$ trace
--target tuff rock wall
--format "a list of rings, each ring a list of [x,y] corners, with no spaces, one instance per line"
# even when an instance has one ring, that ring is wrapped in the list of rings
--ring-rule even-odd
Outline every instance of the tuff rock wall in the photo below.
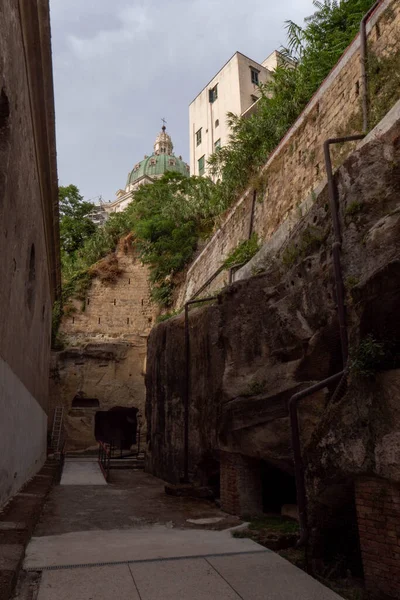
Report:
[[[64,350],[53,351],[50,378],[50,397],[51,401],[50,420],[51,425],[55,407],[62,405],[64,409],[64,432],[67,450],[85,450],[96,447],[95,428],[96,412],[119,408],[136,408],[143,422],[142,435],[145,435],[145,392],[144,375],[146,367],[147,338],[157,313],[156,307],[151,303],[147,268],[142,265],[130,243],[125,241],[120,244],[114,256],[107,258],[94,277],[84,299],[73,301],[62,320],[60,331]],[[85,407],[84,400],[79,407],[74,402],[75,396],[98,400],[98,407]]]
[[[257,494],[255,461],[261,461],[288,474],[294,474],[287,401],[296,392],[340,371],[342,367],[331,253],[333,240],[327,190],[324,186],[309,211],[279,250],[266,248],[256,264],[264,272],[233,283],[219,294],[217,303],[190,310],[190,366],[189,465],[192,482],[207,483],[207,474],[221,460],[221,502],[224,509],[244,514],[247,506],[256,506],[255,498],[245,497],[242,482],[250,479],[246,464],[251,465],[252,494]],[[353,548],[358,539],[355,502],[361,500],[353,485],[365,476],[381,481],[383,489],[400,486],[400,329],[399,308],[400,286],[400,103],[346,160],[335,176],[343,238],[342,255],[352,367],[346,389],[332,402],[333,389],[328,388],[305,399],[299,407],[302,446],[305,459],[313,558],[336,548],[338,536]],[[148,426],[147,469],[157,476],[176,484],[183,475],[184,397],[185,373],[184,315],[179,315],[153,328],[148,345],[146,417]],[[400,542],[400,523],[395,513],[376,534],[384,545],[388,523]],[[368,552],[369,542],[360,529],[363,558]],[[395,598],[388,583],[379,589]],[[393,546],[385,545],[385,557]]]

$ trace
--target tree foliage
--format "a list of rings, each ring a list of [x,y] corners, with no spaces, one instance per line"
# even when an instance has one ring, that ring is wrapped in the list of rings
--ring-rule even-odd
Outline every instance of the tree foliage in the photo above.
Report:
[[[322,1],[314,0],[315,12],[305,20],[305,26],[301,27],[291,21],[287,22],[288,39],[286,48],[281,49],[283,59],[267,84],[260,86],[261,97],[257,105],[257,111],[248,119],[229,113],[226,119],[232,131],[228,144],[214,153],[209,160],[212,174],[220,178],[222,184],[220,190],[224,197],[224,203],[231,203],[244,189],[251,178],[265,161],[303,110],[310,99],[357,33],[361,19],[375,0],[328,0]]]
[[[192,257],[199,239],[209,236],[214,225],[214,219],[223,209],[220,195],[216,194],[216,187],[210,179],[196,177],[187,178],[170,171],[160,179],[151,184],[142,185],[135,193],[133,200],[124,211],[110,215],[106,223],[85,239],[83,244],[76,251],[63,254],[63,277],[67,296],[79,291],[81,285],[87,286],[87,273],[91,266],[115,249],[120,238],[132,232],[135,245],[143,263],[149,266],[153,298],[162,306],[169,304],[173,287],[172,277],[183,268]]]
[[[75,185],[71,185],[59,188],[60,231],[61,248],[63,253],[70,255],[82,247],[85,241],[93,235],[96,230],[96,226],[89,217],[94,207],[92,203],[84,201],[82,196],[80,195],[79,190]]]

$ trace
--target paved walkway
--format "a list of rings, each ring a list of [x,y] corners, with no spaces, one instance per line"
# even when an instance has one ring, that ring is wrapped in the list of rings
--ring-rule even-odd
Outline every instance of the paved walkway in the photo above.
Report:
[[[104,487],[71,484],[56,486],[51,493],[40,522],[28,547],[16,600],[27,600],[33,598],[33,587],[38,600],[291,600],[339,600],[338,596],[281,557],[250,540],[232,537],[230,527],[237,524],[237,520],[222,512],[206,501],[168,497],[163,493],[163,483],[145,473],[126,472],[112,472],[110,484]],[[70,463],[68,479],[80,478],[80,468]]]
[[[107,484],[97,461],[90,460],[84,461],[67,459],[65,462],[61,480],[61,485],[107,485]]]
[[[273,552],[264,551],[252,553],[223,555],[184,559],[148,561],[118,565],[76,569],[44,571],[39,590],[38,600],[216,600],[340,600],[338,596]]]

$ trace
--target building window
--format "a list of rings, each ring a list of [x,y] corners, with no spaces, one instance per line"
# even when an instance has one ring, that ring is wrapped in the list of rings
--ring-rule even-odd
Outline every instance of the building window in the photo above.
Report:
[[[201,144],[202,140],[202,128],[200,128],[196,133],[196,146],[199,146]]]
[[[175,166],[176,163],[174,159],[170,159],[169,161],[169,165],[171,166]]]
[[[250,69],[251,71],[251,82],[255,85],[259,85],[259,71],[251,67]]]
[[[219,125],[219,119],[216,119],[215,123],[215,127],[216,129]]]
[[[209,89],[209,102],[212,103],[216,101],[218,97],[218,84],[213,87],[214,88]]]
[[[198,160],[198,164],[199,176],[201,176],[204,174],[205,170],[205,155],[204,155],[199,159]]]
[[[214,144],[214,150],[216,150],[220,148],[221,146],[221,139],[219,138]]]

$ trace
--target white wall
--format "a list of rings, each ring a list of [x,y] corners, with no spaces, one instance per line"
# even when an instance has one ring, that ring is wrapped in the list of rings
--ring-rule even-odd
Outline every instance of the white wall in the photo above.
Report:
[[[266,83],[271,77],[271,73],[266,68],[254,61],[239,53],[238,56],[239,80],[240,92],[240,114],[243,114],[254,102],[252,96],[260,97],[259,87],[251,82],[251,71],[250,67],[253,67],[259,71],[259,83]]]
[[[0,356],[0,507],[14,494],[19,490],[28,479],[34,476],[44,463],[46,458],[47,436],[47,416],[38,403],[17,377],[4,360]]]
[[[250,65],[259,70],[259,81],[265,83],[270,76],[270,72],[260,64],[237,52],[208,84],[189,106],[190,165],[190,175],[199,175],[198,160],[204,155],[206,165],[208,157],[214,152],[214,145],[217,140],[221,139],[221,146],[226,145],[229,139],[230,129],[226,123],[228,111],[240,115],[250,107],[253,102],[252,95],[259,96],[258,87],[251,82],[251,76]],[[209,91],[218,84],[218,98],[214,103],[209,103]],[[196,132],[202,128],[202,142],[198,147],[196,141]],[[219,123],[219,127],[214,126],[217,119]]]
[[[226,122],[226,112],[240,113],[240,105],[239,80],[237,53],[231,59],[201,92],[191,104],[189,108],[190,162],[190,175],[198,175],[198,159],[205,154],[205,161],[214,149],[214,143],[221,138],[221,146],[227,143],[229,132]],[[209,103],[209,90],[218,84],[218,99],[213,103]],[[198,147],[196,143],[196,132],[202,128],[202,142]],[[219,126],[215,127],[215,120],[219,120]]]

